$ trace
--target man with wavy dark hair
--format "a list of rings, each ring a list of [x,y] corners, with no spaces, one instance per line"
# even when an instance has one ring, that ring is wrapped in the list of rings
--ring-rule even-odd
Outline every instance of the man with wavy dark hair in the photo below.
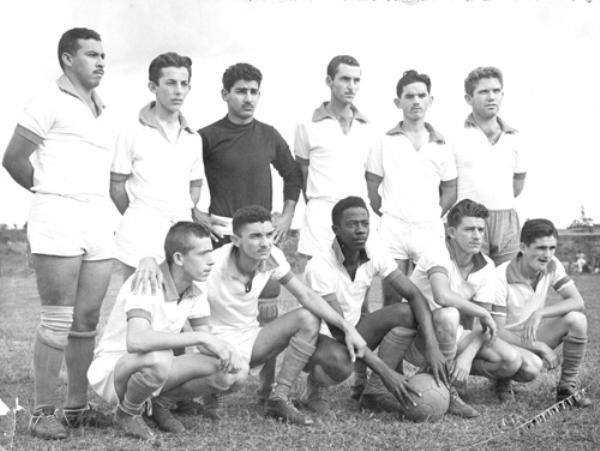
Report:
[[[195,210],[196,218],[212,226],[214,247],[219,247],[231,241],[231,218],[239,208],[249,205],[260,205],[269,211],[273,211],[271,165],[275,168],[283,179],[283,192],[284,204],[281,214],[273,212],[274,237],[275,243],[280,242],[289,230],[301,187],[301,174],[298,165],[292,157],[288,145],[276,129],[255,119],[255,110],[259,102],[262,74],[258,68],[246,63],[237,63],[227,68],[222,77],[222,97],[227,106],[227,115],[218,121],[199,130],[203,143],[204,163],[211,199],[209,209],[210,217]],[[259,310],[261,323],[265,324],[278,316],[277,300],[281,286],[275,281],[269,281],[260,297]],[[273,380],[274,360],[265,365],[261,375],[262,383],[258,394],[261,401],[268,397]]]
[[[428,246],[444,247],[444,226],[441,218],[456,200],[457,175],[453,152],[443,137],[425,118],[428,110],[433,102],[430,76],[411,70],[405,72],[397,83],[395,104],[402,112],[403,120],[383,136],[370,152],[366,172],[367,185],[372,208],[382,217],[379,228],[380,237],[404,274],[408,274],[410,263],[416,264]],[[387,303],[392,295],[384,284],[384,293]],[[378,190],[381,185],[381,196]]]
[[[576,286],[554,254],[557,248],[558,233],[553,223],[547,219],[532,219],[525,222],[521,231],[519,252],[514,259],[499,266],[496,270],[498,279],[496,286],[496,314],[500,319],[499,336],[516,347],[521,352],[522,364],[516,376],[527,376],[529,380],[537,377],[543,365],[551,369],[559,365],[558,357],[554,350],[562,343],[563,358],[560,378],[556,391],[557,401],[561,401],[578,392],[578,378],[588,340],[586,316],[584,312],[584,301]],[[550,286],[560,295],[561,301],[547,305],[546,300]],[[589,407],[593,403],[587,396],[575,396],[576,407]],[[506,391],[510,390],[510,377],[498,382]]]

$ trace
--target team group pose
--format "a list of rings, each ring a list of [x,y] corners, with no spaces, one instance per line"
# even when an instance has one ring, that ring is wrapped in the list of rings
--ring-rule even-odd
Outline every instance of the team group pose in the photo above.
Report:
[[[354,104],[363,71],[354,56],[338,55],[328,63],[325,81],[331,97],[296,127],[293,152],[275,128],[254,118],[262,82],[262,71],[248,63],[231,64],[223,73],[221,95],[228,109],[225,117],[195,132],[180,112],[191,86],[192,59],[173,52],[159,54],[148,66],[148,87],[154,98],[127,125],[113,123],[96,91],[105,72],[105,55],[99,33],[82,27],[64,32],[57,47],[61,74],[55,85],[30,100],[19,119],[2,164],[16,182],[34,194],[28,220],[28,237],[41,305],[40,321],[33,340],[34,401],[28,432],[41,439],[64,439],[76,426],[114,427],[128,435],[149,441],[157,434],[141,418],[145,414],[163,431],[180,434],[186,428],[174,412],[193,399],[202,400],[202,413],[217,421],[228,394],[246,385],[249,375],[260,375],[258,396],[266,416],[305,427],[332,409],[326,389],[353,376],[350,395],[362,409],[401,413],[418,401],[420,394],[403,374],[405,360],[432,374],[436,382],[450,389],[449,413],[470,419],[481,414],[462,399],[469,374],[490,378],[501,403],[513,399],[512,382],[530,382],[546,368],[562,367],[555,398],[560,401],[579,393],[579,375],[587,341],[587,324],[582,297],[555,254],[559,233],[548,219],[528,219],[521,229],[514,202],[524,187],[527,163],[521,135],[498,116],[504,93],[502,72],[492,66],[471,70],[465,81],[465,99],[472,111],[461,128],[447,139],[425,119],[433,100],[431,77],[411,69],[397,82],[395,103],[403,119],[381,138]],[[306,265],[302,279],[295,276],[282,250],[275,246],[288,234],[301,191],[307,203],[297,251]],[[117,259],[124,281],[96,345],[98,315]],[[282,211],[274,211],[271,165],[283,179]],[[279,315],[278,299],[283,284],[301,306]],[[99,411],[88,402],[88,386],[115,408],[112,416]],[[369,304],[368,291],[378,277],[383,282],[384,302],[380,308]],[[58,399],[59,372],[64,359],[68,381],[65,401]],[[292,385],[306,372],[306,390],[297,401],[291,398]],[[211,196],[208,213],[197,208],[205,179]],[[549,287],[555,288],[563,301],[546,304]],[[575,405],[587,408],[593,401],[579,394]],[[115,206],[122,216],[118,225],[110,221]],[[555,349],[562,344],[561,364]]]

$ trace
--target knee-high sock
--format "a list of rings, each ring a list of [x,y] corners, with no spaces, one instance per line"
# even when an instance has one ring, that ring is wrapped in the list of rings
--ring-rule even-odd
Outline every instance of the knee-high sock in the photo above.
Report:
[[[67,341],[68,334],[73,320],[73,306],[66,306],[43,305],[41,309],[40,322],[36,331],[33,356],[34,372],[34,410],[44,407],[54,407],[59,403],[58,394],[59,374]]]
[[[395,369],[403,359],[416,334],[416,330],[398,326],[389,331],[384,337],[379,346],[378,355],[391,369]],[[367,383],[364,393],[369,394],[379,393],[386,390],[380,377],[373,372]]]
[[[142,370],[135,373],[129,378],[124,398],[120,404],[120,409],[131,415],[137,415],[141,413],[145,402],[151,397],[153,393],[161,387],[165,381],[155,377],[149,370]]]
[[[58,392],[59,379],[58,377],[62,363],[64,351],[49,346],[36,337],[34,344],[33,360],[34,372],[34,411],[45,407],[56,406],[60,403]]]
[[[259,298],[258,306],[259,310],[258,320],[261,327],[262,327],[276,319],[278,315],[278,305],[277,303],[278,297],[272,298]],[[276,365],[276,358],[273,358],[265,362],[259,374],[260,382],[260,386],[259,390],[265,394],[268,394],[274,381]]]
[[[587,341],[587,337],[576,337],[569,334],[563,340],[563,360],[561,377],[559,383],[559,387],[571,387],[576,385],[577,378],[580,366],[584,356]]]
[[[290,341],[285,353],[280,370],[276,377],[274,386],[271,397],[287,399],[291,386],[306,365],[312,355],[315,351],[316,347],[298,336],[293,336]]]
[[[95,342],[96,331],[80,332],[72,330],[69,334],[68,343],[65,352],[65,359],[67,368],[68,380],[68,385],[66,407],[84,407],[87,403],[87,390],[88,386],[87,377],[87,371],[93,358],[93,353]]]

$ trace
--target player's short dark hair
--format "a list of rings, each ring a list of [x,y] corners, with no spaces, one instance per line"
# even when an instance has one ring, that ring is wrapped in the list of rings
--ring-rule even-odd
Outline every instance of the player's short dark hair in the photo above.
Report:
[[[490,66],[486,67],[478,67],[472,70],[468,75],[464,82],[465,93],[472,96],[476,87],[478,83],[481,79],[490,78],[494,78],[499,80],[502,87],[503,85],[503,76],[501,70],[495,67]]]
[[[92,39],[97,41],[101,41],[100,34],[93,30],[85,28],[73,28],[63,33],[58,44],[58,58],[61,69],[64,69],[64,65],[62,59],[62,54],[66,52],[74,56],[80,46],[78,42],[79,39],[86,40]]]
[[[334,79],[338,69],[339,65],[344,64],[351,66],[360,67],[360,65],[357,59],[349,55],[337,55],[331,60],[327,66],[327,75],[332,79]]]
[[[429,76],[423,73],[419,73],[414,70],[409,70],[404,72],[402,76],[399,80],[397,84],[396,89],[397,97],[400,98],[402,94],[403,88],[408,85],[417,82],[421,82],[425,84],[429,94],[431,91],[431,80]]]
[[[260,87],[262,80],[262,74],[260,70],[251,64],[245,63],[237,63],[228,67],[223,74],[222,79],[223,89],[228,92],[229,92],[235,83],[240,80],[249,81],[256,81]]]
[[[524,244],[528,246],[539,238],[554,236],[558,241],[558,232],[555,226],[550,220],[542,218],[535,219],[526,220],[521,230],[520,241]]]
[[[166,260],[169,265],[171,265],[173,261],[173,255],[177,252],[185,254],[192,249],[191,240],[192,237],[201,238],[210,238],[210,231],[204,226],[200,224],[188,221],[181,221],[174,224],[168,231],[165,239],[164,248]]]
[[[238,209],[234,214],[232,221],[232,227],[233,233],[239,236],[239,233],[242,227],[247,224],[270,222],[271,220],[271,213],[264,207],[257,205],[250,205]]]
[[[470,199],[463,199],[451,208],[448,214],[447,223],[449,227],[458,227],[464,217],[475,217],[485,219],[489,218],[489,211],[485,206]]]
[[[342,199],[335,204],[332,210],[331,216],[333,224],[339,226],[343,213],[348,209],[357,207],[365,209],[368,214],[368,209],[365,202],[361,197],[353,196],[349,196],[343,199]]]
[[[159,55],[152,60],[149,66],[148,72],[149,80],[158,85],[159,80],[162,74],[162,69],[169,67],[181,68],[182,67],[187,69],[188,73],[188,83],[191,79],[192,73],[192,61],[189,57],[180,55],[174,52],[167,52]]]

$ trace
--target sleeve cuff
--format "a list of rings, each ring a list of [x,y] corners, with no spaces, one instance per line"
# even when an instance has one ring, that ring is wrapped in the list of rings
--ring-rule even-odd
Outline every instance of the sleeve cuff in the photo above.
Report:
[[[143,309],[138,308],[134,308],[126,312],[127,318],[128,321],[132,318],[140,318],[145,319],[149,322],[151,322],[152,317],[150,312],[147,311]]]
[[[38,146],[43,142],[43,138],[38,135],[32,131],[26,128],[19,124],[17,124],[14,133],[17,135]]]

